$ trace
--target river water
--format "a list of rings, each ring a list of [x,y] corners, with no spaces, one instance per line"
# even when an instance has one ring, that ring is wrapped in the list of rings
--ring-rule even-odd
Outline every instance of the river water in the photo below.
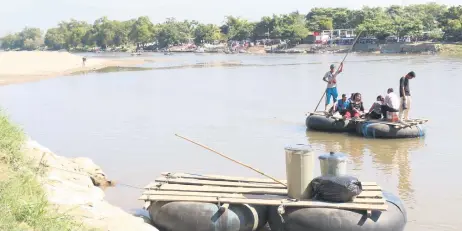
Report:
[[[458,86],[462,85],[462,59],[431,56],[350,55],[345,63],[344,71],[338,79],[340,93],[362,92],[366,107],[370,106],[378,94],[384,95],[387,88],[392,87],[397,90],[400,77],[412,69],[418,76],[410,82],[413,99],[410,117],[429,118],[426,138],[403,140],[375,140],[340,134],[331,134],[307,131],[305,125],[305,113],[314,110],[326,84],[320,80],[332,62],[338,63],[344,55],[214,55],[176,54],[163,61],[145,64],[146,67],[168,67],[210,62],[225,61],[241,64],[232,66],[210,66],[202,68],[177,68],[127,72],[90,73],[16,85],[0,87],[0,103],[14,121],[20,124],[30,136],[60,155],[72,157],[87,156],[100,165],[109,177],[121,183],[142,187],[151,182],[164,171],[258,177],[260,176],[217,155],[176,137],[177,133],[209,146],[278,178],[285,179],[284,146],[299,143],[310,143],[319,155],[332,151],[341,151],[350,157],[348,172],[364,181],[375,181],[385,189],[401,197],[407,208],[409,221],[406,230],[414,231],[437,230],[462,230],[462,221],[457,214],[462,203],[462,184],[457,178],[462,159],[459,145],[462,126],[457,119],[462,111],[462,106],[458,98]],[[106,190],[107,200],[127,210],[140,208],[142,203],[136,199],[141,195],[140,190],[121,186]],[[315,167],[316,175],[320,173],[318,163]]]

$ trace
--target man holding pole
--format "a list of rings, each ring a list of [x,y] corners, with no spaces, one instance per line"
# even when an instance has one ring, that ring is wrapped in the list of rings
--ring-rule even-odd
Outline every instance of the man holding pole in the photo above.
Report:
[[[330,65],[330,71],[329,71],[324,75],[323,80],[324,81],[328,83],[327,85],[326,92],[326,98],[325,109],[327,112],[327,107],[330,103],[330,99],[332,95],[333,100],[334,104],[337,100],[338,95],[337,88],[336,79],[337,75],[343,71],[343,61],[340,65],[339,69],[334,73],[335,66],[334,64]]]

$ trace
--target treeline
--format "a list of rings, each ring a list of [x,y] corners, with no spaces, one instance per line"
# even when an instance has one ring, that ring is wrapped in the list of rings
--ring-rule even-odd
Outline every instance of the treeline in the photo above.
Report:
[[[363,36],[373,36],[380,40],[392,35],[400,37],[409,36],[416,38],[434,39],[454,42],[462,40],[462,6],[447,6],[433,3],[406,6],[374,7],[365,7],[360,10],[353,10],[345,8],[313,8],[307,15],[296,12],[288,14],[266,16],[257,22],[251,22],[245,19],[227,16],[223,25],[203,24],[193,20],[178,21],[173,18],[167,19],[164,23],[154,24],[145,16],[126,21],[109,20],[105,17],[98,19],[92,24],[82,21],[72,20],[59,23],[57,27],[48,29],[45,34],[37,28],[26,28],[21,32],[2,37],[2,49],[15,49],[30,50],[42,48],[53,50],[65,49],[70,50],[97,47],[104,49],[110,47],[124,47],[136,45],[138,47],[153,46],[160,48],[192,41],[198,45],[215,41],[244,40],[256,40],[266,38],[288,40],[292,43],[298,43],[315,31],[335,29],[356,29],[363,30]]]

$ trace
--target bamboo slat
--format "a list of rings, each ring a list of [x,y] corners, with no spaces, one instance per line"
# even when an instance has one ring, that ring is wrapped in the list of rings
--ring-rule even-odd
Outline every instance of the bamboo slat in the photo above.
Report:
[[[229,187],[206,186],[185,185],[174,184],[163,184],[157,189],[161,190],[182,191],[186,191],[209,192],[214,192],[233,193],[237,193],[260,194],[264,194],[283,195],[287,195],[287,189],[260,188],[251,188]],[[152,189],[156,189],[154,186]]]
[[[252,188],[230,187],[204,186],[189,185],[171,184],[162,184],[158,187],[153,187],[148,189],[151,189],[163,191],[179,191],[202,192],[207,192],[230,193],[255,194],[265,194],[278,195],[287,196],[287,189],[261,188]],[[356,197],[377,197],[382,198],[383,196],[381,191],[361,191],[363,192]]]
[[[206,180],[228,181],[247,182],[259,183],[274,184],[281,186],[283,186],[275,182],[270,179],[262,178],[254,178],[238,177],[228,176],[216,175],[202,174],[198,174],[180,173],[162,172],[161,175],[164,176],[170,180],[170,179],[181,178],[193,179]],[[377,186],[377,182],[362,182],[360,183],[364,186]],[[288,182],[285,180],[280,180],[281,182],[286,183]]]
[[[376,210],[385,211],[387,208],[387,204],[370,204],[348,203],[329,203],[317,201],[297,201],[293,202],[288,200],[277,200],[255,199],[229,198],[200,197],[194,196],[179,196],[157,195],[144,195],[143,200],[160,201],[182,201],[199,202],[220,203],[243,204],[271,205],[279,205],[283,204],[286,206],[301,207],[324,208],[350,209],[363,210]]]
[[[241,187],[258,188],[286,188],[285,186],[280,184],[260,183],[237,182],[226,181],[216,180],[201,180],[197,179],[179,178],[174,178],[160,177],[155,180],[157,182],[167,182],[173,184],[184,184],[205,185],[227,186]]]
[[[256,199],[273,200],[277,200],[290,199],[286,196],[274,196],[246,194],[232,193],[218,193],[196,192],[174,191],[145,191],[140,199],[145,201],[149,196],[154,195],[159,196],[163,195],[170,196],[184,196],[205,197],[236,198],[247,199]],[[353,199],[352,203],[375,204],[384,204],[385,200],[381,198],[357,198],[359,197]]]
[[[215,180],[203,180],[183,178],[174,178],[160,177],[155,180],[157,182],[162,182],[172,184],[198,185],[204,185],[225,186],[236,187],[259,188],[278,188],[285,189],[286,187],[280,184],[253,183],[241,182],[235,182]],[[369,191],[381,191],[381,187],[376,185],[374,186],[365,185],[362,190]]]
[[[178,173],[162,172],[161,174],[162,176],[166,176],[174,178],[190,178],[194,179],[213,180],[218,180],[233,181],[244,182],[265,183],[270,183],[277,184],[279,183],[273,181],[273,180],[265,178],[252,178],[244,177],[224,176],[220,175],[200,174]],[[285,180],[280,180],[281,182],[286,183],[288,182]]]

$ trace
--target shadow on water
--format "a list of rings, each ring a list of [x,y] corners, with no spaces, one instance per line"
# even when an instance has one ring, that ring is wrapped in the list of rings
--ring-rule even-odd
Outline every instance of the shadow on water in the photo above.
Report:
[[[368,175],[370,170],[366,170],[366,166],[371,165],[365,162],[366,156],[370,157],[375,170],[376,174],[380,175],[393,176],[397,176],[397,187],[400,197],[407,201],[414,199],[414,190],[411,181],[411,164],[410,157],[411,153],[417,151],[425,146],[424,138],[395,140],[373,139],[362,138],[351,134],[340,134],[326,133],[307,130],[306,133],[308,141],[315,150],[326,152],[332,151],[344,153],[349,156],[352,166],[353,171],[365,171]]]

